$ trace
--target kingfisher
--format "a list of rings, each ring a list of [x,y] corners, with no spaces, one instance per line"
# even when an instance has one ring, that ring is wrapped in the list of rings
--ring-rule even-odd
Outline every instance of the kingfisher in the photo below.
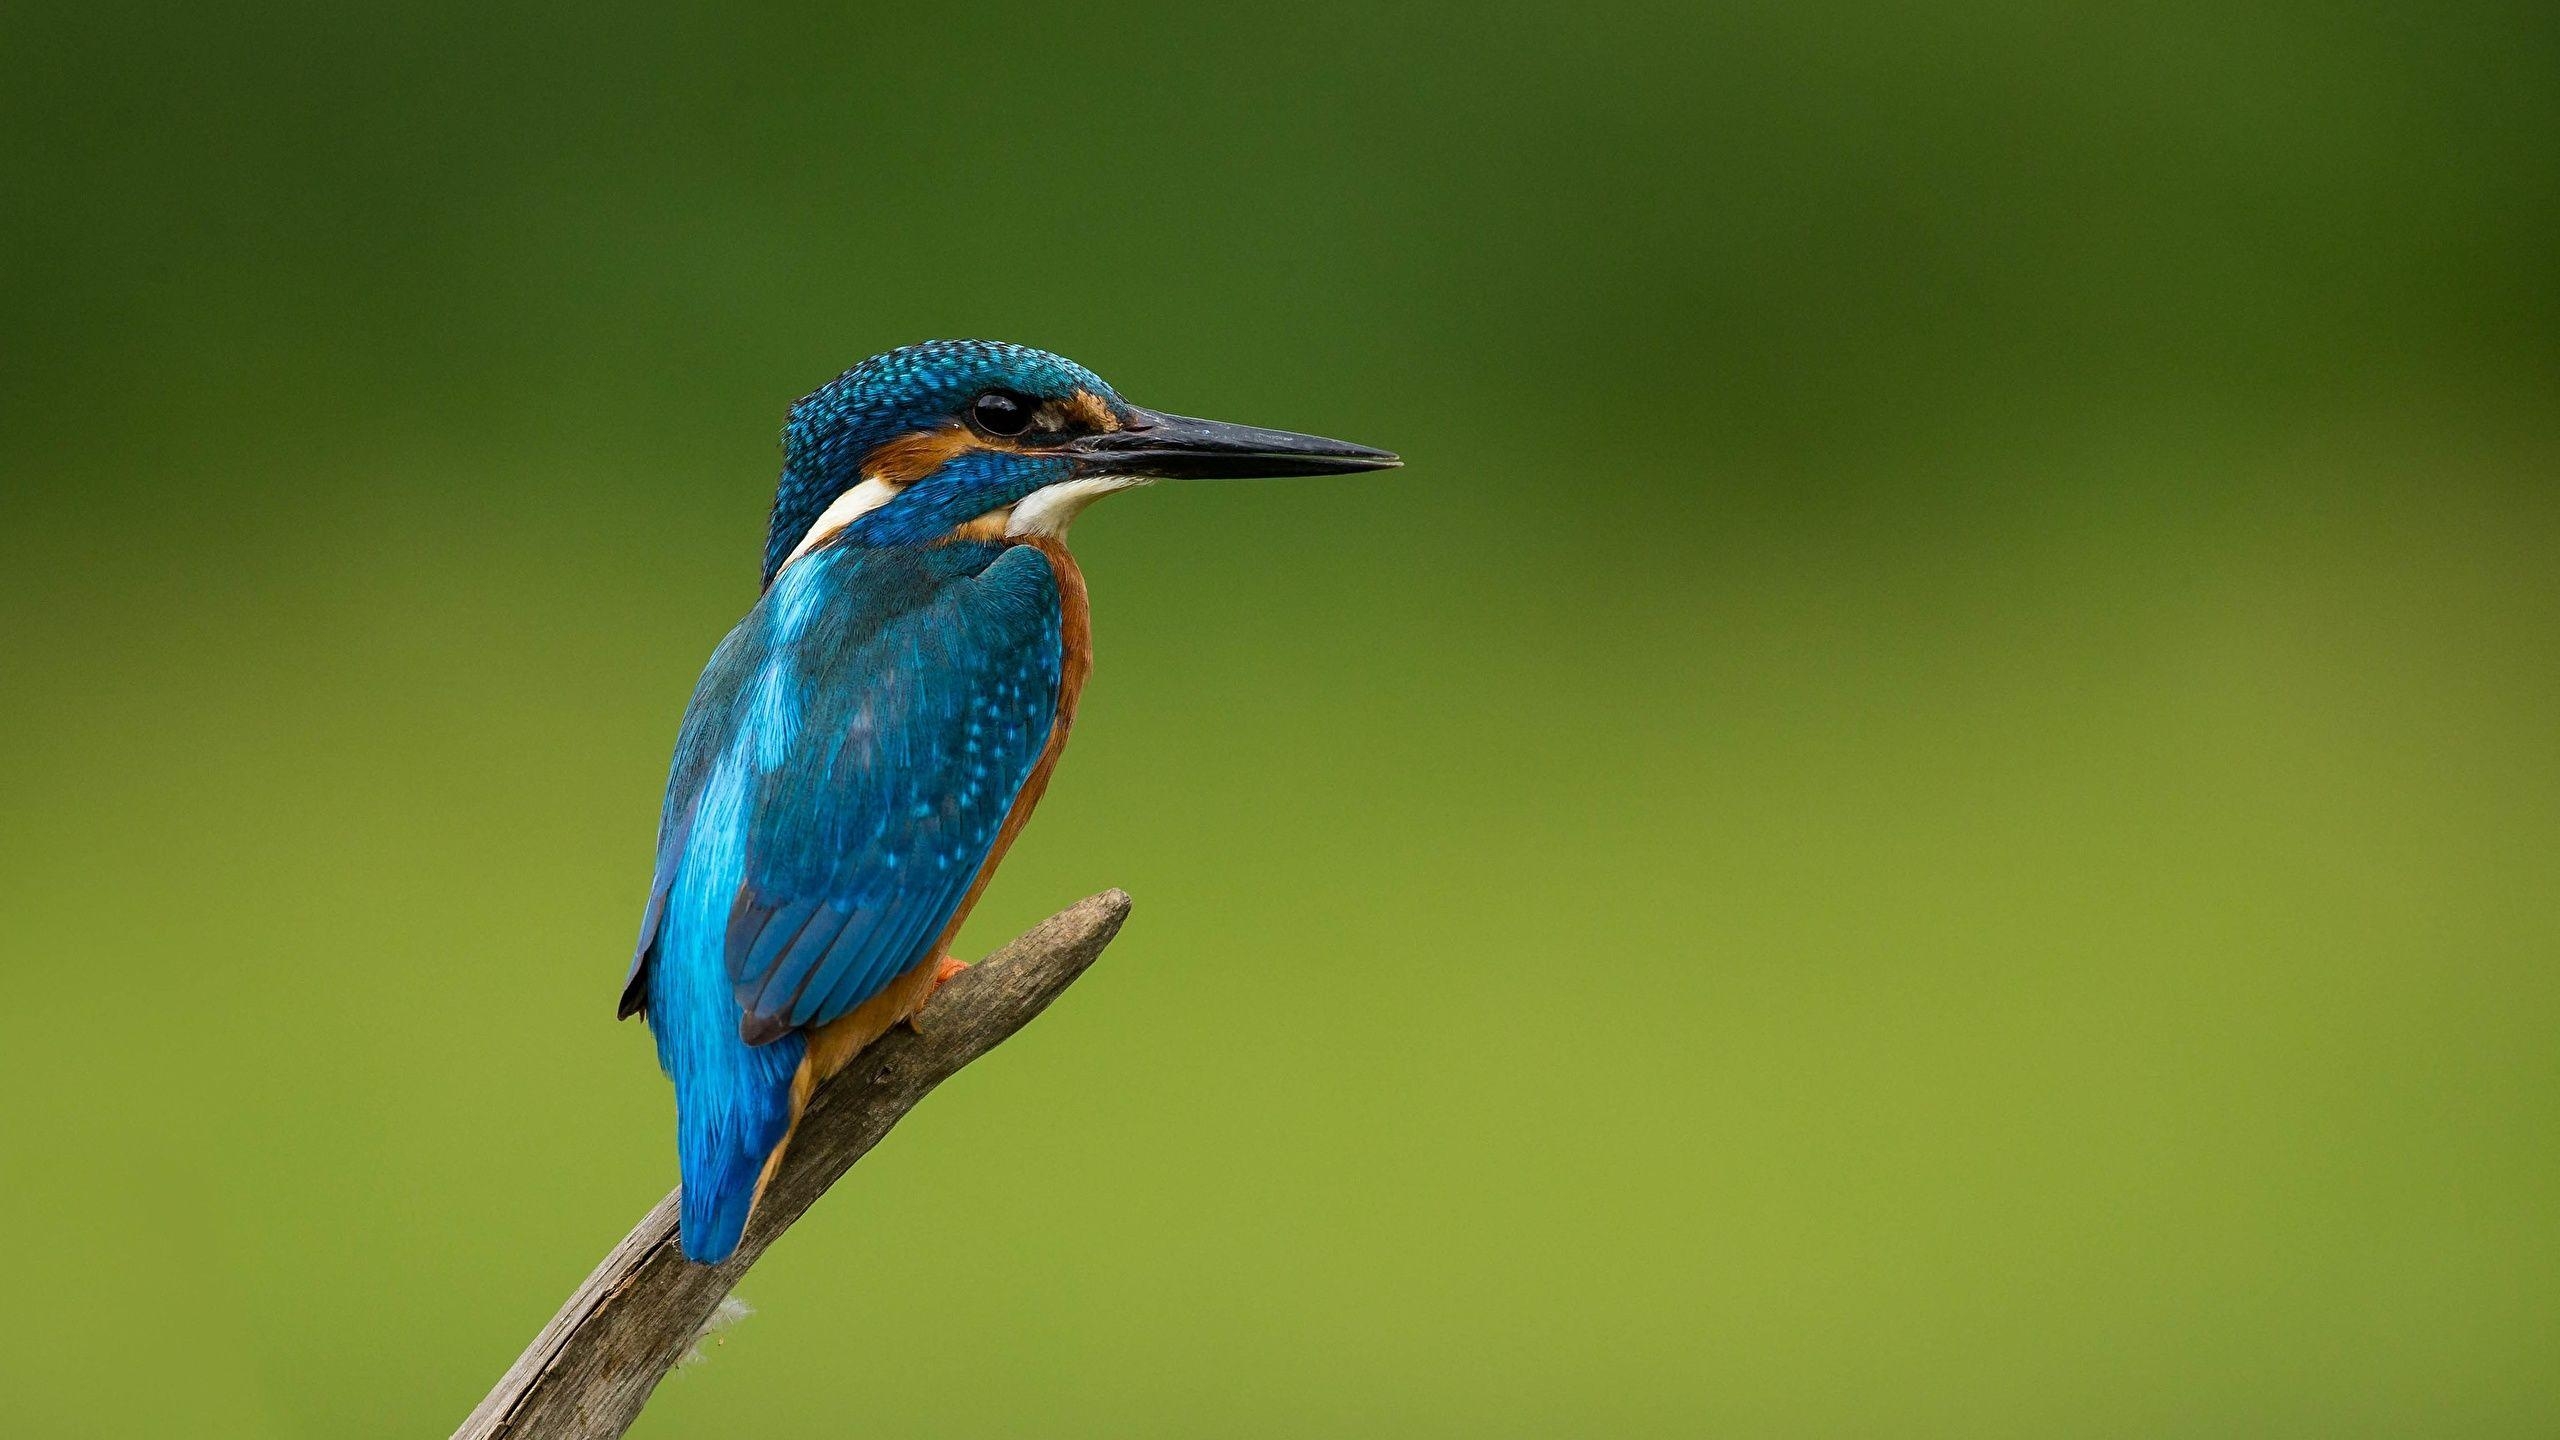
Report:
[[[1160,480],[1348,474],[1398,466],[1394,453],[1316,436],[1194,419],[1133,406],[1082,365],[1025,345],[959,339],[905,346],[859,363],[790,409],[757,602],[714,651],[683,714],[665,795],[652,882],[619,1016],[643,1013],[675,1095],[682,1254],[707,1265],[731,1255],[815,1088],[965,968],[948,947],[1042,796],[1065,745],[1092,662],[1087,585],[1065,542],[1070,521],[1097,498]]]

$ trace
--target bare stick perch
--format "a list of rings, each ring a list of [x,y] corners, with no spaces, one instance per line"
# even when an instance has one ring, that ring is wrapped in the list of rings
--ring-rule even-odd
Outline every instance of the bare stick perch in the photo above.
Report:
[[[658,1203],[588,1277],[455,1434],[455,1440],[599,1440],[624,1434],[661,1378],[695,1341],[738,1279],[776,1238],[938,1084],[1018,1031],[1081,974],[1114,938],[1131,905],[1126,893],[1112,889],[1062,911],[947,984],[920,1015],[920,1033],[895,1029],[816,1094],[735,1255],[715,1267],[689,1265],[676,1250],[678,1198],[672,1193]]]

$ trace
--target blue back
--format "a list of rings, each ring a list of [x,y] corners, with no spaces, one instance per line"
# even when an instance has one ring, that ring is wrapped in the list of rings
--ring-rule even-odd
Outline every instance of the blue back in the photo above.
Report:
[[[687,1256],[716,1261],[736,1246],[763,1162],[790,1125],[789,1084],[805,1049],[800,1032],[842,1016],[930,955],[974,879],[1054,726],[1061,670],[1059,592],[1047,557],[1034,548],[993,543],[863,545],[848,533],[791,565],[713,655],[685,715],[669,783],[650,900],[623,1007],[646,1008],[662,1063],[676,1083]]]

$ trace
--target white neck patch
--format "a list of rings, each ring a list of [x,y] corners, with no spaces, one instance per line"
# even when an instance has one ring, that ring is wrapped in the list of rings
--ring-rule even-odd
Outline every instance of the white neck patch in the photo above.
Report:
[[[1062,537],[1077,514],[1102,496],[1154,483],[1152,477],[1088,475],[1038,489],[1005,511],[1005,534],[1010,538],[1038,535]],[[805,532],[775,573],[805,557],[862,515],[884,506],[905,488],[876,477],[868,477],[838,496]]]
[[[1010,537],[1037,535],[1063,537],[1069,524],[1082,509],[1105,495],[1153,483],[1151,477],[1123,476],[1088,476],[1057,483],[1036,490],[1012,507],[1005,533]]]
[[[855,486],[840,494],[811,525],[777,570],[787,567],[801,558],[863,514],[880,507],[898,494],[900,487],[878,478],[865,478]]]

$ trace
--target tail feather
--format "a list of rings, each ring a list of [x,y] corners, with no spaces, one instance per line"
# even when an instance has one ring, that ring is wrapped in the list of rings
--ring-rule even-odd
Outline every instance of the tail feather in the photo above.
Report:
[[[731,763],[715,769],[696,802],[679,853],[661,863],[673,865],[663,906],[653,899],[651,932],[638,972],[646,976],[646,1011],[661,1063],[676,1091],[682,1249],[688,1260],[715,1264],[736,1251],[769,1159],[788,1137],[795,1112],[793,1085],[808,1043],[799,1033],[787,1032],[757,1046],[745,1042],[727,954],[731,916],[745,876],[747,800],[754,776]]]
[[[799,1033],[787,1033],[763,1045],[750,1046],[740,1038],[737,1009],[716,935],[710,944],[696,944],[697,927],[679,924],[663,939],[649,971],[647,1018],[676,1095],[682,1249],[687,1259],[711,1265],[727,1258],[739,1244],[769,1158],[787,1140],[794,1117],[794,1083],[807,1043]]]
[[[706,1265],[724,1261],[737,1247],[755,1201],[768,1160],[788,1137],[793,1117],[790,1096],[803,1042],[796,1033],[759,1048],[737,1044],[732,1063],[716,1071],[677,1075],[681,1245],[686,1258]]]
[[[714,1265],[727,1259],[738,1247],[756,1199],[767,1160],[788,1135],[789,1118],[786,1110],[777,1123],[759,1127],[758,1133],[735,1140],[684,1125],[679,1136],[681,1172],[680,1229],[681,1248],[687,1260]]]

